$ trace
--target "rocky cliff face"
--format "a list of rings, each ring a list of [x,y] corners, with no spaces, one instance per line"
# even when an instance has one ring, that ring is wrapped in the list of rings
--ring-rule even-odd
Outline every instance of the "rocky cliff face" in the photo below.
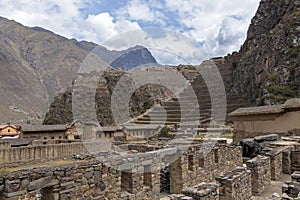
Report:
[[[0,99],[1,103],[0,108],[0,122],[5,123],[9,121],[24,123],[26,119],[35,120],[42,119],[54,97],[58,94],[65,91],[71,84],[74,79],[79,68],[87,54],[97,46],[96,44],[87,42],[79,42],[75,40],[69,40],[42,28],[36,27],[32,28],[26,27],[14,21],[9,20],[0,17],[0,65],[1,69],[0,78],[0,90],[1,94]],[[98,53],[105,62],[110,63],[117,61],[117,67],[134,67],[143,64],[156,62],[149,51],[142,47],[137,47],[122,51],[109,51],[103,47],[99,47]]]
[[[241,95],[257,105],[275,104],[284,102],[287,99],[300,95],[300,0],[280,0],[276,1],[270,0],[262,0],[258,10],[252,21],[248,31],[247,38],[240,51],[224,58],[224,62],[218,64],[220,68],[232,71],[232,76],[223,78],[227,81],[227,86],[228,92]]]
[[[120,78],[124,75],[130,75],[130,71],[116,70],[112,69],[112,70],[104,72],[99,78],[99,82],[97,86],[96,93],[91,96],[95,96],[94,102],[97,119],[101,126],[108,126],[116,124],[112,112],[111,98],[115,87]],[[65,92],[57,96],[51,105],[49,111],[46,115],[44,120],[44,124],[65,124],[72,123],[74,119],[73,111],[76,110],[76,111],[80,110],[80,114],[84,120],[89,121],[94,120],[90,117],[90,113],[95,111],[93,109],[89,109],[88,103],[86,103],[86,95],[82,95],[83,97],[79,101],[80,105],[72,104],[72,96],[74,92],[78,91],[78,89],[74,90],[74,86],[70,88]],[[171,96],[172,94],[167,88],[156,85],[145,85],[135,91],[131,97],[130,102],[130,113],[131,117],[135,117],[145,112],[155,104],[166,98]],[[86,91],[92,87],[83,87],[82,89]],[[125,85],[121,87],[129,87]]]

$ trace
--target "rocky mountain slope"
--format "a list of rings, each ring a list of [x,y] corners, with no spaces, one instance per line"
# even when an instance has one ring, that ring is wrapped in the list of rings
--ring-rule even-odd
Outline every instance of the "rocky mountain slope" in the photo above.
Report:
[[[57,96],[51,105],[49,110],[44,120],[44,124],[63,124],[72,123],[75,119],[72,111],[79,112],[82,117],[78,118],[81,120],[91,121],[95,120],[89,114],[95,111],[90,108],[89,104],[86,102],[86,98],[89,90],[93,91],[93,86],[85,85],[80,85],[79,88],[74,89],[75,85],[64,93]],[[96,93],[91,95],[96,97],[92,100],[95,105],[96,114],[98,122],[103,126],[107,126],[116,124],[112,112],[111,97],[116,85],[122,76],[130,75],[130,71],[117,70],[113,69],[105,72],[100,76],[99,74],[99,81],[96,89]],[[135,117],[145,112],[155,104],[166,98],[170,97],[173,94],[167,88],[156,85],[148,84],[137,89],[132,95],[130,101],[130,117]],[[72,104],[72,96],[82,89],[84,91],[79,93],[81,95],[78,106],[76,103]],[[131,87],[131,81],[125,83],[127,84],[121,86],[123,91],[127,91],[125,87]],[[89,74],[85,74],[82,76],[89,76]]]
[[[228,102],[227,111],[232,111],[240,106],[261,105],[281,103],[290,98],[300,96],[300,0],[262,0],[256,14],[253,19],[249,28],[246,41],[241,47],[240,51],[224,57],[212,59],[216,64],[221,72],[226,89]],[[69,108],[67,113],[65,107],[71,106],[65,99],[64,95],[70,96],[70,91],[58,97],[51,107],[45,122],[49,124],[49,118],[57,120],[55,123],[61,123],[70,122],[71,118],[67,117],[68,121],[62,118],[66,116],[71,116]],[[105,121],[99,111],[98,115],[98,119],[102,125]],[[69,102],[71,98],[67,98]]]
[[[262,0],[256,14],[253,19],[249,28],[246,41],[242,46],[239,52],[234,53],[216,62],[221,70],[231,71],[232,76],[223,77],[227,85],[228,92],[235,94],[241,95],[256,105],[261,105],[282,103],[287,99],[294,97],[300,96],[300,0]]]
[[[0,98],[1,102],[0,109],[0,122],[4,123],[9,121],[14,122],[24,122],[27,120],[37,120],[42,119],[54,97],[58,94],[65,91],[71,84],[75,77],[78,70],[87,54],[98,45],[88,42],[79,42],[75,40],[69,40],[42,28],[36,27],[32,28],[26,27],[14,21],[9,20],[0,17],[0,65],[1,69],[0,78],[0,90],[1,94]],[[122,51],[110,51],[103,47],[97,47],[97,53],[105,62],[109,63],[114,67],[131,68],[143,64],[152,63],[156,63],[150,52],[144,47],[138,46]]]

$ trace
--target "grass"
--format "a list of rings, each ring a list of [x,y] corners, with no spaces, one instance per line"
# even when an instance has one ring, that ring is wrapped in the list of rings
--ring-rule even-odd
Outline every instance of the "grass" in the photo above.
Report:
[[[232,139],[233,137],[233,133],[229,132],[227,133],[225,133],[221,135],[223,137],[228,139]]]
[[[55,160],[57,161],[52,161],[46,162],[35,164],[20,166],[19,167],[7,168],[0,170],[0,174],[4,174],[21,170],[34,168],[45,167],[51,167],[65,165],[69,164],[73,164],[73,161],[71,160]]]

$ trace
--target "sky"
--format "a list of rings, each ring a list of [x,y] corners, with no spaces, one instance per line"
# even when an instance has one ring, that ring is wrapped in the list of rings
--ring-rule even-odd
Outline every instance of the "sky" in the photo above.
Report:
[[[121,50],[136,45],[142,45],[148,48],[159,63],[172,65],[183,64],[199,64],[202,60],[214,57],[223,56],[238,50],[245,40],[248,27],[259,5],[259,0],[248,0],[244,1],[232,0],[13,0],[0,0],[0,16],[17,21],[24,25],[32,27],[37,26],[45,28],[70,39],[72,38],[89,41],[105,46],[109,49]]]

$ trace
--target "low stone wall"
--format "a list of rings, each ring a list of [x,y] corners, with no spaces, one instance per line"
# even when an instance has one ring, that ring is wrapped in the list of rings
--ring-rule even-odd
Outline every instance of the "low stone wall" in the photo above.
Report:
[[[296,171],[291,175],[292,181],[297,182],[299,182],[300,184],[300,171]]]
[[[157,146],[151,145],[133,144],[125,144],[121,145],[118,145],[118,148],[120,148],[124,150],[131,151],[135,151],[144,153],[146,152],[158,150],[161,147]]]
[[[297,198],[299,193],[300,193],[300,183],[298,182],[294,182],[290,181],[292,182],[285,182],[282,187],[282,193],[284,193],[288,195],[288,196],[293,198]]]
[[[218,200],[219,198],[218,189],[218,185],[213,183],[201,183],[201,184],[188,188],[182,190],[182,193],[187,196],[190,197],[192,197],[192,199],[199,200]]]
[[[255,195],[258,195],[265,191],[266,187],[268,187],[271,181],[271,165],[270,158],[265,156],[258,156],[246,162],[247,168],[251,170],[252,193]]]
[[[234,170],[226,173],[225,172],[224,176],[216,178],[216,179],[219,183],[219,196],[220,200],[247,200],[251,199],[252,195],[251,176],[251,172],[245,168],[241,167],[239,167]]]

